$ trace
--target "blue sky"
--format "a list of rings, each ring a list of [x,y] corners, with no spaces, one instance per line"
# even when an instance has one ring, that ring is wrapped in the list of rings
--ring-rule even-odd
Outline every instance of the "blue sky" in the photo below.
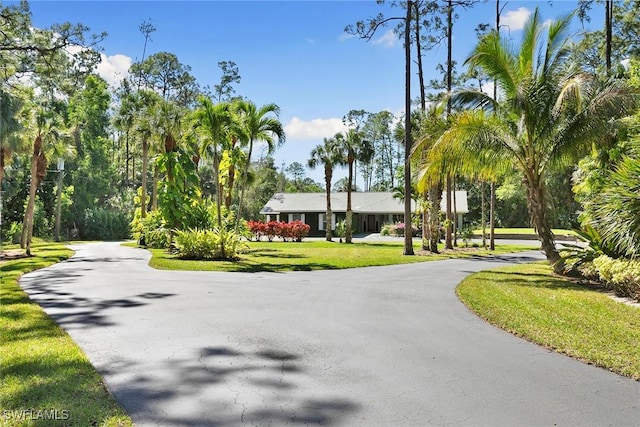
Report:
[[[372,112],[387,110],[399,115],[404,109],[404,54],[402,44],[388,28],[381,28],[374,39],[368,42],[347,36],[343,31],[346,25],[373,16],[382,11],[389,16],[402,14],[401,10],[378,5],[372,1],[32,1],[33,24],[39,27],[66,21],[85,24],[94,32],[106,31],[108,36],[101,44],[104,58],[97,71],[112,84],[127,73],[129,65],[142,57],[144,38],[137,29],[142,21],[151,21],[156,28],[147,47],[146,56],[161,51],[173,52],[183,64],[189,65],[199,84],[212,86],[219,82],[221,73],[216,63],[227,59],[236,62],[242,79],[235,92],[261,105],[272,101],[281,107],[281,119],[287,132],[287,143],[275,153],[276,165],[298,161],[305,164],[312,148],[341,129],[341,119],[350,109],[362,109]],[[454,29],[454,56],[461,64],[476,43],[474,28],[480,23],[494,23],[495,1],[481,2],[468,11],[460,10]],[[520,38],[520,29],[529,14],[538,6],[544,19],[556,18],[574,9],[577,1],[512,1],[506,3],[501,18],[516,43]],[[437,78],[435,67],[446,59],[445,45],[424,54],[426,80]],[[602,15],[597,4],[593,12],[592,25],[601,26]],[[322,171],[309,171],[309,177],[322,183]],[[576,32],[581,27],[576,19]],[[338,171],[338,179],[344,171]]]

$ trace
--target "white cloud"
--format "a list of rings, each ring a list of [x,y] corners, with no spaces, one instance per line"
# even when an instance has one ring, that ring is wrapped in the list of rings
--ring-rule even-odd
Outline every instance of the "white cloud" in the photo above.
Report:
[[[338,38],[340,42],[344,42],[345,41],[353,38],[357,36],[355,34],[343,33],[338,37]]]
[[[501,17],[501,25],[505,25],[512,31],[522,30],[524,27],[524,25],[532,12],[525,7],[521,7],[516,10],[509,11]]]
[[[340,118],[335,118],[323,119],[319,118],[310,120],[303,120],[294,116],[284,128],[288,140],[295,139],[319,139],[332,136],[339,132],[343,132],[347,129]]]
[[[393,30],[388,30],[381,36],[373,41],[373,44],[378,45],[382,45],[383,47],[390,48],[395,46],[399,44],[399,40],[397,36]]]
[[[101,62],[97,65],[96,72],[104,79],[105,79],[110,86],[115,87],[119,84],[122,79],[126,78],[129,74],[129,68],[132,63],[132,59],[124,54],[117,54],[109,56],[101,53]]]

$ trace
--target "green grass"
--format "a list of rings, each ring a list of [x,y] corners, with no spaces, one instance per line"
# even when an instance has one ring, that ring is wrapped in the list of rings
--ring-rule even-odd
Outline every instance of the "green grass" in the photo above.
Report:
[[[105,387],[101,377],[78,346],[38,305],[31,301],[18,284],[18,278],[23,274],[52,264],[68,258],[72,252],[60,244],[42,243],[33,246],[34,256],[0,263],[0,364],[1,368],[0,389],[0,426],[132,426],[131,421]],[[57,411],[58,420],[41,419],[56,414],[49,411]]]
[[[508,234],[513,234],[534,235],[536,234],[533,228],[495,228],[493,232],[497,235]],[[576,234],[573,230],[563,229],[552,229],[552,231],[555,235],[559,235],[572,236]],[[478,228],[473,230],[475,234],[476,233],[482,233],[482,228]],[[486,227],[485,232],[488,234],[490,231],[489,227]]]
[[[343,244],[323,241],[283,242],[250,242],[248,251],[242,255],[240,260],[232,262],[183,260],[160,249],[151,249],[152,255],[150,266],[158,269],[243,272],[271,272],[306,271],[328,269],[338,269],[411,263],[445,259],[487,255],[531,250],[532,246],[497,245],[493,252],[479,248],[463,248],[438,254],[429,253],[412,256],[402,256],[403,247],[402,243],[363,243]],[[413,245],[416,252],[420,251],[420,245]]]
[[[457,294],[468,307],[490,323],[542,346],[640,381],[640,308],[615,301],[602,292],[592,287],[580,285],[554,275],[549,266],[541,264],[529,264],[509,267],[475,274],[465,279],[457,288]]]

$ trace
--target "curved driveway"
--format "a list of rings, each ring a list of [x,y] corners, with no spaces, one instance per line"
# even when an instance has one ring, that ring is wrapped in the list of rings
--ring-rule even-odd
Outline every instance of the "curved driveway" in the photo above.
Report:
[[[148,268],[148,251],[123,247],[116,243],[74,245],[77,254],[67,261],[22,277],[21,286],[62,326],[83,349],[137,426],[317,425],[368,426],[474,425],[479,426],[640,426],[640,383],[549,351],[519,339],[478,319],[457,300],[453,288],[467,273],[540,257],[536,252],[492,259],[454,260],[348,270],[287,273],[223,273],[160,271]]]

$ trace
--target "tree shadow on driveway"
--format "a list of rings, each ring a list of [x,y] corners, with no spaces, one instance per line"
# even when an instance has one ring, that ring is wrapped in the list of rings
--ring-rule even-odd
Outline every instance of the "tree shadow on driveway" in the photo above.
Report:
[[[226,346],[214,346],[192,351],[188,355],[167,360],[153,366],[127,361],[100,370],[109,383],[112,377],[111,388],[116,398],[132,417],[136,425],[225,426],[234,425],[308,425],[327,426],[344,423],[362,408],[358,403],[320,387],[304,367],[304,360],[300,355],[269,347],[256,351],[244,351]]]

